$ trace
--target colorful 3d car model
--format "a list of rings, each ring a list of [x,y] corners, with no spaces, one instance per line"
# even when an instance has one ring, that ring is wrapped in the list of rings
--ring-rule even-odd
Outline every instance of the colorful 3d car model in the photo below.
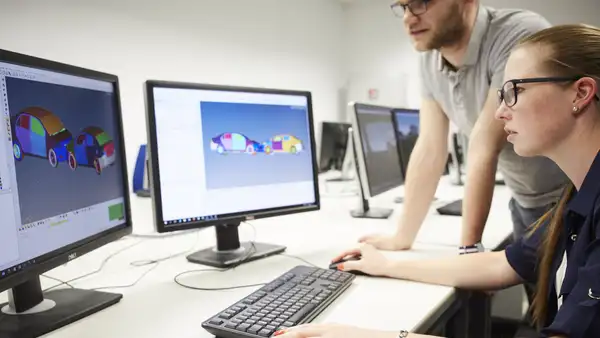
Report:
[[[297,138],[291,135],[276,135],[269,140],[263,144],[264,148],[264,152],[267,154],[277,153],[281,152],[295,154],[301,152],[303,148],[302,142]]]
[[[240,153],[255,154],[258,152],[262,152],[263,148],[261,144],[257,142],[250,139],[244,135],[239,133],[223,133],[211,139],[210,147],[212,151],[215,151],[220,154],[235,153]]]
[[[13,138],[13,155],[17,161],[22,161],[25,155],[37,156],[47,159],[52,167],[57,167],[59,163],[67,160],[68,155],[66,147],[72,139],[72,135],[64,126],[61,120],[55,115],[46,109],[39,107],[29,107],[24,109],[14,117]]]
[[[111,137],[102,129],[98,127],[91,126],[83,129],[78,136],[67,145],[68,155],[68,162],[71,169],[75,170],[79,165],[93,167],[98,175],[102,173],[103,169],[115,163],[115,152],[114,143]]]

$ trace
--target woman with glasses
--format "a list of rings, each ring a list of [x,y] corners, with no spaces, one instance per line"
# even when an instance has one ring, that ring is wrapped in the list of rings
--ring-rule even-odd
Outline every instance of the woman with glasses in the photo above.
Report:
[[[528,157],[543,156],[552,160],[563,170],[570,180],[559,203],[531,227],[527,235],[500,252],[487,252],[426,261],[390,261],[369,245],[343,253],[340,257],[360,255],[360,260],[347,262],[339,268],[344,271],[357,270],[376,276],[382,276],[457,287],[465,289],[496,290],[527,282],[536,283],[537,291],[533,304],[533,316],[542,337],[566,337],[571,338],[600,337],[600,103],[598,99],[600,84],[600,28],[582,25],[563,25],[543,30],[521,41],[512,52],[506,66],[505,83],[498,93],[501,102],[495,116],[504,122],[508,141],[512,143],[517,154]],[[403,331],[377,331],[337,325],[305,325],[277,333],[282,338],[365,338],[428,337]]]

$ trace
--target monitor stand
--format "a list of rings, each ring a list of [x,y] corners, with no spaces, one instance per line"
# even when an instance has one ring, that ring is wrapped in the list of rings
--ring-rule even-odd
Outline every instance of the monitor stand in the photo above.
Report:
[[[0,337],[9,338],[38,337],[53,331],[77,321],[102,310],[119,302],[123,298],[121,294],[110,293],[90,290],[74,289],[61,289],[43,293],[39,277],[39,276],[20,284],[9,291],[9,303],[0,305]]]
[[[191,254],[187,256],[187,260],[191,262],[218,268],[228,268],[237,266],[241,264],[281,253],[287,250],[285,246],[271,244],[251,242],[245,243],[240,243],[238,228],[240,223],[233,224],[221,224],[215,226],[216,231],[217,247],[208,248]]]
[[[351,217],[358,218],[381,219],[387,219],[393,214],[393,209],[379,208],[370,208],[369,204],[367,200],[363,198],[360,209],[350,210]]]

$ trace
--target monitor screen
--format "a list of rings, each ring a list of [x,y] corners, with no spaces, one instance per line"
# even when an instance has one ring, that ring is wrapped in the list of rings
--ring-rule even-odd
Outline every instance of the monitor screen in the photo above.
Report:
[[[0,224],[0,278],[9,276],[31,265],[41,263],[57,254],[57,250],[66,248],[89,240],[103,232],[126,224],[124,167],[120,149],[123,145],[120,139],[120,112],[114,83],[102,81],[8,63],[0,62],[0,100],[3,124],[0,128],[0,213],[2,220]]]
[[[348,130],[352,125],[348,123],[324,122],[322,124],[320,161],[319,166],[320,172],[325,172],[329,170],[341,170],[343,163],[347,146],[348,136]]]
[[[314,209],[318,202],[318,196],[310,99],[310,93],[277,93],[268,91],[235,89],[227,87],[200,86],[195,88],[162,87],[150,85],[148,89],[151,94],[152,117],[150,134],[156,137],[156,145],[153,163],[157,168],[160,202],[157,206],[158,227],[175,228],[206,225],[210,222],[222,222],[227,219],[274,214],[284,209]]]
[[[410,157],[419,135],[419,110],[401,109],[394,109],[394,118],[398,143],[398,147],[402,171],[405,178]]]
[[[363,156],[363,161],[366,173],[370,196],[373,197],[403,184],[403,176],[401,170],[396,137],[390,108],[357,104],[355,106],[356,119],[360,140],[360,144]]]

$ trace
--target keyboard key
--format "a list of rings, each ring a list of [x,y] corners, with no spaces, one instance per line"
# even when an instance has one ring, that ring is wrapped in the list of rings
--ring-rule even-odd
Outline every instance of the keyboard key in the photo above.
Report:
[[[240,324],[236,329],[240,331],[243,331],[244,332],[252,326],[249,324],[243,323],[245,324]]]
[[[270,337],[273,332],[272,330],[264,329],[263,329],[257,333],[259,334],[257,335],[264,337]]]
[[[259,325],[254,325],[246,331],[249,333],[254,334],[258,334],[259,331],[262,330],[263,326]]]
[[[220,325],[224,323],[224,321],[222,320],[221,320],[216,319],[212,320],[208,323],[215,325]]]

